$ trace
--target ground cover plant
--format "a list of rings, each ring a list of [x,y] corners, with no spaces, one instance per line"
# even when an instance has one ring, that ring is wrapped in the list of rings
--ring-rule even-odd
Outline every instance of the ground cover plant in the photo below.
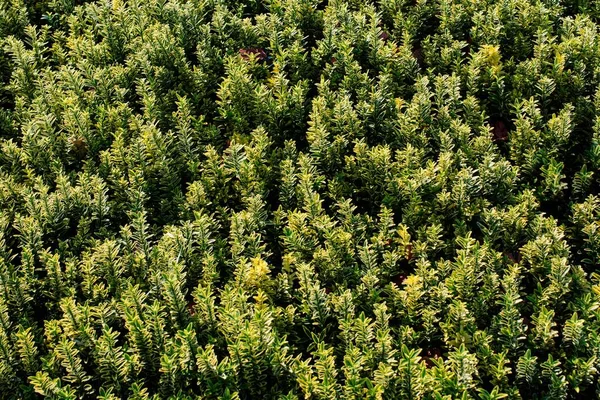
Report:
[[[600,2],[589,0],[97,0],[0,0],[0,399],[537,399],[598,398],[600,394],[600,195]]]

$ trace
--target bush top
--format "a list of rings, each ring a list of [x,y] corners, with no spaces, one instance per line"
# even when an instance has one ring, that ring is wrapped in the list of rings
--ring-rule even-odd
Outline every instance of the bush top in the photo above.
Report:
[[[0,399],[374,399],[588,399],[600,396],[600,276],[595,269],[600,261],[600,3],[589,0],[331,0],[98,0],[0,1]]]

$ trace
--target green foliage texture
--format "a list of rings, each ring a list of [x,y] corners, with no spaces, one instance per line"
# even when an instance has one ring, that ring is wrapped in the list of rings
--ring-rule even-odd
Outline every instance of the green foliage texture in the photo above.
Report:
[[[585,0],[0,0],[0,399],[436,399],[591,399],[600,397],[600,46],[600,1]]]

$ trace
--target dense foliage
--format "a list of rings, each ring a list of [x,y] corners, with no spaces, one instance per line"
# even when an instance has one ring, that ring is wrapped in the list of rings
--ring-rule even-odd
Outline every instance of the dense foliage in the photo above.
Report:
[[[598,398],[600,392],[600,176],[600,2],[589,0],[98,0],[0,0],[0,398],[7,399],[197,399],[535,399]]]

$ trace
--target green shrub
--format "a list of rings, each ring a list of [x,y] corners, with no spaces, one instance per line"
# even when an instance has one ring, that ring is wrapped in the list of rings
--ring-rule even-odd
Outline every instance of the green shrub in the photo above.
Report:
[[[546,399],[600,397],[600,174],[600,8],[595,1],[497,0],[330,0],[152,0],[44,1],[6,0],[0,3],[0,399],[103,399]]]

